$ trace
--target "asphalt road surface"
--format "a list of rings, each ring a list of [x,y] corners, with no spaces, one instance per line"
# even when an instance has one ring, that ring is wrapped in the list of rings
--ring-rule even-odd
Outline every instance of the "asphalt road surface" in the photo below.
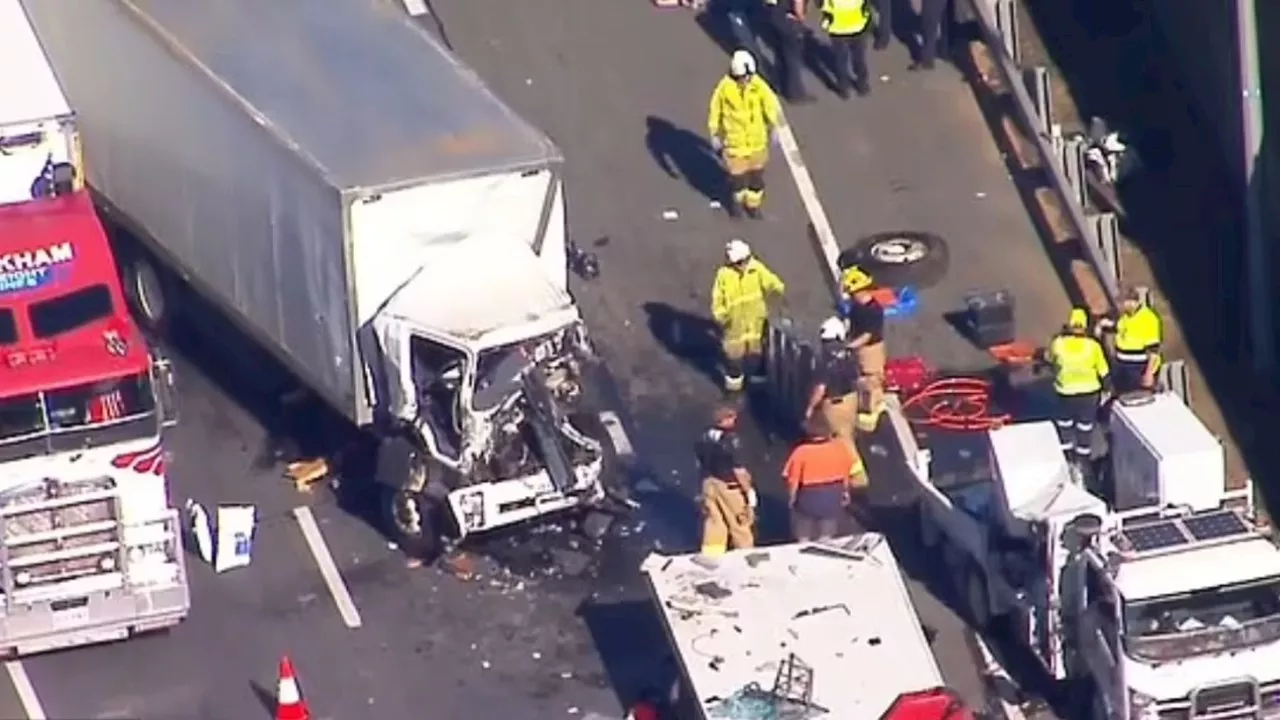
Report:
[[[645,509],[600,550],[566,532],[497,536],[476,547],[478,578],[466,580],[436,568],[408,569],[356,505],[342,504],[327,490],[300,497],[280,477],[279,420],[257,391],[222,382],[222,365],[193,350],[178,363],[184,417],[172,439],[174,500],[256,504],[260,519],[252,566],[219,576],[192,560],[194,609],[190,620],[166,635],[30,658],[20,664],[32,690],[0,688],[0,716],[28,717],[34,695],[46,718],[158,718],[228,720],[269,717],[279,656],[291,656],[315,718],[501,717],[550,718],[610,714],[664,670],[665,649],[636,577],[635,563],[651,547],[685,552],[696,546],[696,479],[688,446],[718,395],[706,343],[709,285],[727,239],[742,235],[789,284],[789,310],[804,328],[830,313],[830,297],[807,229],[810,219],[785,163],[771,166],[766,220],[734,222],[718,208],[718,174],[702,136],[707,95],[726,66],[726,53],[686,10],[656,10],[647,3],[562,0],[554,5],[493,0],[436,0],[427,27],[443,26],[448,42],[518,111],[551,134],[566,152],[571,235],[600,256],[601,278],[578,289],[589,323],[616,379],[619,411],[635,453],[633,481]],[[986,361],[942,319],[971,290],[1007,288],[1017,297],[1021,335],[1038,340],[1058,326],[1068,306],[966,84],[949,66],[922,75],[907,72],[908,52],[899,44],[872,57],[876,89],[869,99],[840,103],[810,74],[819,103],[786,110],[821,202],[843,243],[886,229],[936,232],[950,243],[951,270],[940,284],[923,292],[920,311],[891,330],[893,354],[922,353],[939,366],[979,367]],[[895,546],[913,577],[912,594],[949,680],[975,706],[988,703],[965,626],[942,600],[941,584],[907,541]],[[763,485],[762,540],[778,540],[786,530],[777,472],[788,446],[764,414],[745,423],[752,469]],[[294,511],[308,506],[353,606],[341,612]],[[903,495],[900,480],[886,472],[873,477],[875,520],[891,524]]]

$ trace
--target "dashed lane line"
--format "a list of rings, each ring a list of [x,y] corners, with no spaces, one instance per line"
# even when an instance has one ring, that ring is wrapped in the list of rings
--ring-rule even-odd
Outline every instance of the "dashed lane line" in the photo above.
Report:
[[[331,595],[346,626],[353,629],[361,627],[362,621],[358,610],[329,550],[310,507],[298,506],[293,512],[307,544]]]
[[[6,671],[12,683],[27,720],[47,720],[47,715],[22,662],[18,660],[4,662]]]

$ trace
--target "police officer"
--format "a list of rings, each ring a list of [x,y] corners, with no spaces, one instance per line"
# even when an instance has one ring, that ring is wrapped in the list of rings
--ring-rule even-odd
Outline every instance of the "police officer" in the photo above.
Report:
[[[781,66],[780,71],[780,83],[783,96],[791,102],[805,102],[812,99],[804,90],[802,79],[803,58],[806,35],[804,20],[805,0],[763,0],[768,22],[774,33],[775,47]]]
[[[837,94],[843,99],[848,99],[849,89],[854,89],[861,96],[867,95],[871,89],[867,64],[867,39],[871,16],[867,0],[823,0],[821,26],[828,34],[834,58],[837,81]]]
[[[1101,332],[1114,333],[1113,344],[1115,367],[1115,391],[1120,394],[1143,390],[1150,390],[1155,387],[1156,373],[1162,362],[1160,351],[1162,339],[1162,322],[1159,314],[1142,302],[1141,295],[1135,287],[1126,288],[1123,295],[1120,316],[1114,319],[1106,318],[1099,322],[1098,328]]]
[[[950,0],[921,0],[920,23],[920,46],[917,61],[912,64],[911,69],[916,70],[932,70],[935,66],[939,42],[944,33],[943,25],[946,8]]]
[[[855,432],[857,420],[857,388],[859,369],[854,354],[846,345],[846,325],[840,317],[831,317],[823,322],[819,334],[821,346],[816,375],[805,412],[806,421],[810,420],[817,411],[821,410],[821,416],[835,437],[847,445],[856,455]]]
[[[754,547],[754,511],[756,499],[751,476],[742,463],[736,425],[738,414],[736,407],[730,404],[722,404],[716,408],[712,424],[701,436],[695,445],[695,452],[703,478],[701,501],[704,520],[700,552],[709,556],[719,556],[731,547],[735,549]]]
[[[1102,391],[1109,382],[1108,364],[1101,344],[1088,334],[1088,313],[1083,308],[1073,308],[1070,313],[1064,332],[1053,338],[1044,356],[1054,369],[1054,388],[1058,402],[1058,415],[1056,421],[1062,447],[1071,462],[1087,477],[1089,472],[1094,427],[1099,409]]]

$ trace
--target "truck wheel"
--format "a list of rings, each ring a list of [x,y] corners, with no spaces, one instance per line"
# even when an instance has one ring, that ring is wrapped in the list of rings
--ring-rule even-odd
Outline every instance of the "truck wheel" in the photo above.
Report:
[[[924,289],[937,284],[944,278],[949,267],[949,249],[945,240],[935,234],[916,231],[889,231],[875,234],[861,239],[852,246],[843,250],[838,259],[838,264],[841,269],[854,265],[860,266],[872,276],[878,285],[889,287],[911,286],[917,289]]]
[[[383,491],[381,502],[386,529],[392,538],[408,555],[428,560],[439,547],[440,532],[444,526],[442,522],[443,502],[426,494],[429,478],[429,460],[413,441],[399,434],[383,440],[378,449],[376,478]]]
[[[162,329],[169,315],[166,294],[166,284],[161,273],[150,259],[138,254],[129,260],[126,271],[125,292],[138,320],[149,330],[158,331]]]

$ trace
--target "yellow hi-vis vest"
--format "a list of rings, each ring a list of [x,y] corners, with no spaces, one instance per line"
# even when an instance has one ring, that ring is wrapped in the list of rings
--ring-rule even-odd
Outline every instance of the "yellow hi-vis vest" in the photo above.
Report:
[[[1110,374],[1103,349],[1095,339],[1086,336],[1060,335],[1053,339],[1049,347],[1048,358],[1055,368],[1054,389],[1060,395],[1070,396],[1081,395],[1097,392],[1102,389],[1102,381]]]
[[[1144,305],[1131,314],[1124,314],[1116,321],[1115,350],[1116,360],[1122,362],[1145,363],[1149,353],[1157,351],[1162,339],[1162,330],[1160,317],[1154,310]]]
[[[829,35],[838,36],[856,35],[866,29],[870,19],[865,0],[823,0],[822,9],[822,27]]]

